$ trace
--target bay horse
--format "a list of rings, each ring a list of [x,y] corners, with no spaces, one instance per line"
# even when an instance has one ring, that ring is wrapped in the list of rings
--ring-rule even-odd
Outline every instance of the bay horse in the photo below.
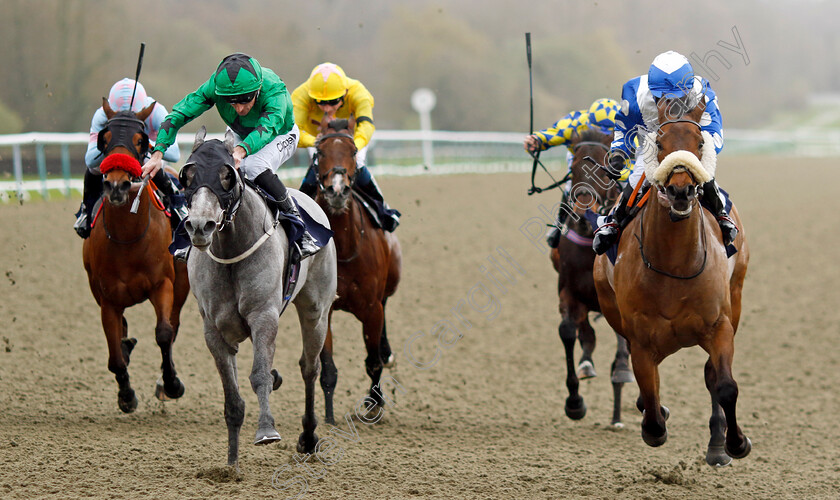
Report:
[[[735,334],[740,320],[742,288],[749,258],[749,251],[743,226],[734,205],[730,214],[741,229],[733,244],[738,253],[728,259],[715,216],[699,206],[698,186],[714,177],[716,158],[712,137],[700,125],[705,107],[703,96],[697,106],[677,116],[673,111],[679,102],[663,99],[658,102],[659,129],[646,136],[645,175],[652,185],[651,199],[625,229],[618,245],[618,255],[613,267],[605,254],[596,259],[594,274],[601,308],[610,325],[628,340],[633,368],[641,393],[637,406],[643,413],[641,431],[644,442],[653,447],[666,443],[668,409],[660,404],[658,366],[664,358],[682,348],[698,345],[710,355],[705,367],[705,383],[711,397],[712,413],[709,423],[711,436],[706,455],[708,465],[720,466],[729,464],[732,458],[743,458],[750,453],[751,443],[738,426],[736,417],[737,385],[732,375]]]
[[[323,368],[321,382],[326,401],[325,421],[334,423],[332,398],[337,381],[337,369],[334,365],[331,320],[333,310],[350,311],[362,324],[362,331],[367,353],[365,362],[366,372],[372,381],[368,397],[373,404],[383,405],[382,393],[378,388],[383,367],[393,367],[394,357],[387,338],[385,312],[387,299],[395,293],[400,279],[401,267],[401,247],[395,235],[373,225],[360,201],[353,194],[353,185],[356,175],[356,148],[348,121],[341,119],[330,122],[329,127],[316,144],[318,184],[315,200],[325,211],[333,229],[337,256],[338,280],[338,297],[331,309],[326,341],[321,356]]]
[[[269,406],[269,393],[278,389],[282,380],[276,370],[272,370],[279,319],[289,302],[293,302],[300,320],[303,348],[299,363],[305,386],[305,413],[302,420],[303,430],[298,439],[297,450],[301,453],[314,453],[316,444],[315,385],[321,368],[319,357],[326,336],[328,316],[336,291],[336,259],[334,243],[330,240],[318,253],[300,262],[295,287],[284,288],[284,274],[290,259],[288,238],[262,197],[249,184],[245,184],[232,156],[235,136],[227,130],[224,142],[214,140],[204,141],[206,131],[203,126],[196,136],[192,154],[179,174],[187,196],[189,216],[184,226],[195,249],[187,256],[190,281],[203,320],[205,341],[214,359],[221,379],[225,397],[225,417],[228,433],[228,465],[238,467],[239,433],[245,417],[245,403],[240,395],[237,379],[236,354],[240,343],[250,338],[253,345],[253,361],[249,380],[259,402],[259,420],[254,445],[262,445],[280,440]],[[288,189],[303,211],[324,226],[330,225],[326,216],[312,199],[296,190]]]
[[[154,109],[154,103],[135,114],[130,111],[114,112],[107,99],[103,98],[103,105],[108,121],[99,138],[100,148],[105,156],[102,163],[104,178],[102,207],[89,236],[83,243],[83,259],[91,291],[101,311],[101,320],[108,346],[109,356],[108,368],[115,376],[119,387],[118,406],[125,413],[133,412],[139,403],[129,381],[128,367],[131,351],[138,340],[128,337],[128,326],[124,314],[125,309],[149,299],[156,312],[155,338],[162,355],[162,377],[157,381],[155,395],[160,400],[180,398],[184,392],[184,385],[177,376],[172,356],[172,347],[178,332],[181,310],[189,292],[186,265],[174,261],[168,249],[171,238],[170,222],[162,206],[155,205],[151,188],[143,189],[138,181],[140,165],[149,146],[144,121]],[[137,213],[130,213],[129,200],[140,199]]]
[[[570,205],[564,204],[560,209],[568,212],[566,231],[556,247],[551,250],[550,257],[558,276],[559,309],[562,319],[558,331],[565,350],[567,374],[566,383],[569,394],[564,407],[567,416],[574,420],[582,419],[586,415],[587,408],[579,391],[579,380],[596,376],[592,356],[596,342],[595,333],[589,321],[589,312],[601,312],[592,273],[596,254],[592,248],[593,229],[583,214],[588,209],[606,208],[614,203],[619,193],[618,185],[608,177],[602,167],[612,139],[612,134],[606,134],[598,130],[590,129],[578,134],[574,133],[569,146],[574,158],[570,167],[571,174]],[[611,424],[619,428],[624,426],[621,420],[621,393],[623,384],[634,381],[628,362],[629,354],[625,339],[616,333],[617,349],[611,368],[611,381],[613,386],[614,404]],[[583,351],[576,374],[574,362],[574,351],[576,340],[580,342]]]

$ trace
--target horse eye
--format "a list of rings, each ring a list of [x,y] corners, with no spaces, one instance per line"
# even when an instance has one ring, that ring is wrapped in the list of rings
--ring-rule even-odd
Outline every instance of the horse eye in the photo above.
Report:
[[[702,139],[699,144],[698,148],[702,150],[703,146],[704,148],[705,143]]]
[[[661,150],[662,149],[662,145],[660,141],[658,139],[655,144],[657,148]]]

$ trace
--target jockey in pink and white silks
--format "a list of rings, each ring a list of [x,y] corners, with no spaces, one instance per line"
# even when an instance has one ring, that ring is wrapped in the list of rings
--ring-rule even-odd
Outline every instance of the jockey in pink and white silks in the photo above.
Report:
[[[89,142],[85,156],[85,163],[87,167],[84,178],[83,199],[74,228],[79,236],[85,238],[89,237],[93,206],[101,196],[103,189],[103,177],[99,169],[105,154],[98,149],[98,135],[106,125],[108,119],[101,105],[95,112],[91,121]],[[108,102],[113,111],[123,111],[130,110],[136,113],[157,101],[148,96],[142,83],[136,81],[136,93],[134,79],[124,78],[113,85],[109,91]],[[158,102],[145,122],[145,131],[153,145],[167,112],[166,108]],[[164,153],[164,161],[177,162],[180,156],[178,144],[174,144]],[[168,195],[179,191],[168,178],[158,187]],[[186,215],[183,211],[178,215]],[[134,99],[132,104],[132,94],[134,94]]]
[[[685,111],[696,108],[702,98],[706,107],[699,124],[706,143],[704,153],[717,155],[723,147],[722,121],[717,99],[707,80],[694,74],[693,68],[684,56],[672,50],[656,56],[647,74],[634,78],[623,84],[620,109],[615,118],[615,132],[609,155],[609,172],[616,181],[628,158],[634,161],[633,170],[612,214],[604,219],[595,234],[592,248],[599,254],[603,254],[616,243],[621,230],[629,221],[626,207],[633,190],[645,170],[645,156],[657,154],[652,145],[645,142],[648,134],[657,132],[660,125],[657,103],[662,98],[680,100],[680,105]],[[730,244],[737,235],[738,229],[734,222],[725,212],[725,201],[714,178],[704,184],[701,203],[716,216],[722,232],[724,245]]]

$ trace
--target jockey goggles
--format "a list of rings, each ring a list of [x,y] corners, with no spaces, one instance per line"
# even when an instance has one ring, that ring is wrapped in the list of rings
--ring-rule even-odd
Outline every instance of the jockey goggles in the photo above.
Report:
[[[257,90],[252,92],[238,95],[222,96],[225,101],[230,104],[244,104],[249,102],[255,98],[259,90]]]
[[[331,106],[339,104],[342,101],[343,97],[340,97],[335,99],[329,100],[315,100],[316,104],[321,105]]]

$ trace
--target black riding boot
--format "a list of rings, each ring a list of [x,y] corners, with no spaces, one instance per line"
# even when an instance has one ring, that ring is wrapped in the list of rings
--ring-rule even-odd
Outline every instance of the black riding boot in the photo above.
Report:
[[[556,221],[549,233],[546,240],[550,248],[557,248],[565,227],[565,223],[568,217],[569,211],[572,207],[567,202],[569,197],[567,191],[562,191],[561,202]]]
[[[78,235],[84,239],[88,238],[91,230],[92,214],[91,213],[96,202],[102,195],[103,191],[103,175],[92,173],[86,169],[83,184],[83,199],[79,211],[76,213],[77,219],[73,226]]]
[[[722,233],[724,247],[731,244],[737,235],[738,229],[734,221],[725,211],[725,205],[714,178],[702,185],[703,193],[701,204],[710,210],[716,217]]]
[[[255,184],[271,196],[276,200],[281,211],[286,214],[296,217],[300,220],[300,215],[294,203],[285,186],[279,178],[272,172],[268,170],[258,175],[254,180]],[[304,230],[303,234],[298,242],[302,260],[318,252],[320,248],[308,231]]]
[[[381,204],[380,220],[385,231],[392,232],[397,228],[400,222],[400,215],[399,211],[390,208],[388,204],[384,200],[384,198],[377,184],[373,178],[368,176],[370,182],[362,183],[357,178],[356,186],[367,196]]]
[[[309,169],[303,180],[299,190],[310,197],[314,199],[316,195],[318,186],[318,178],[317,180],[318,173],[317,154],[313,155]]]
[[[166,195],[169,201],[169,208],[171,215],[170,222],[173,233],[182,221],[186,220],[188,213],[186,206],[186,201],[184,196],[173,180],[160,168],[152,179],[158,189]]]
[[[593,239],[593,250],[599,255],[608,251],[616,242],[621,231],[629,221],[628,218],[627,205],[634,189],[629,183],[625,187],[616,203],[616,208],[612,214],[608,216],[607,221],[596,230]]]

